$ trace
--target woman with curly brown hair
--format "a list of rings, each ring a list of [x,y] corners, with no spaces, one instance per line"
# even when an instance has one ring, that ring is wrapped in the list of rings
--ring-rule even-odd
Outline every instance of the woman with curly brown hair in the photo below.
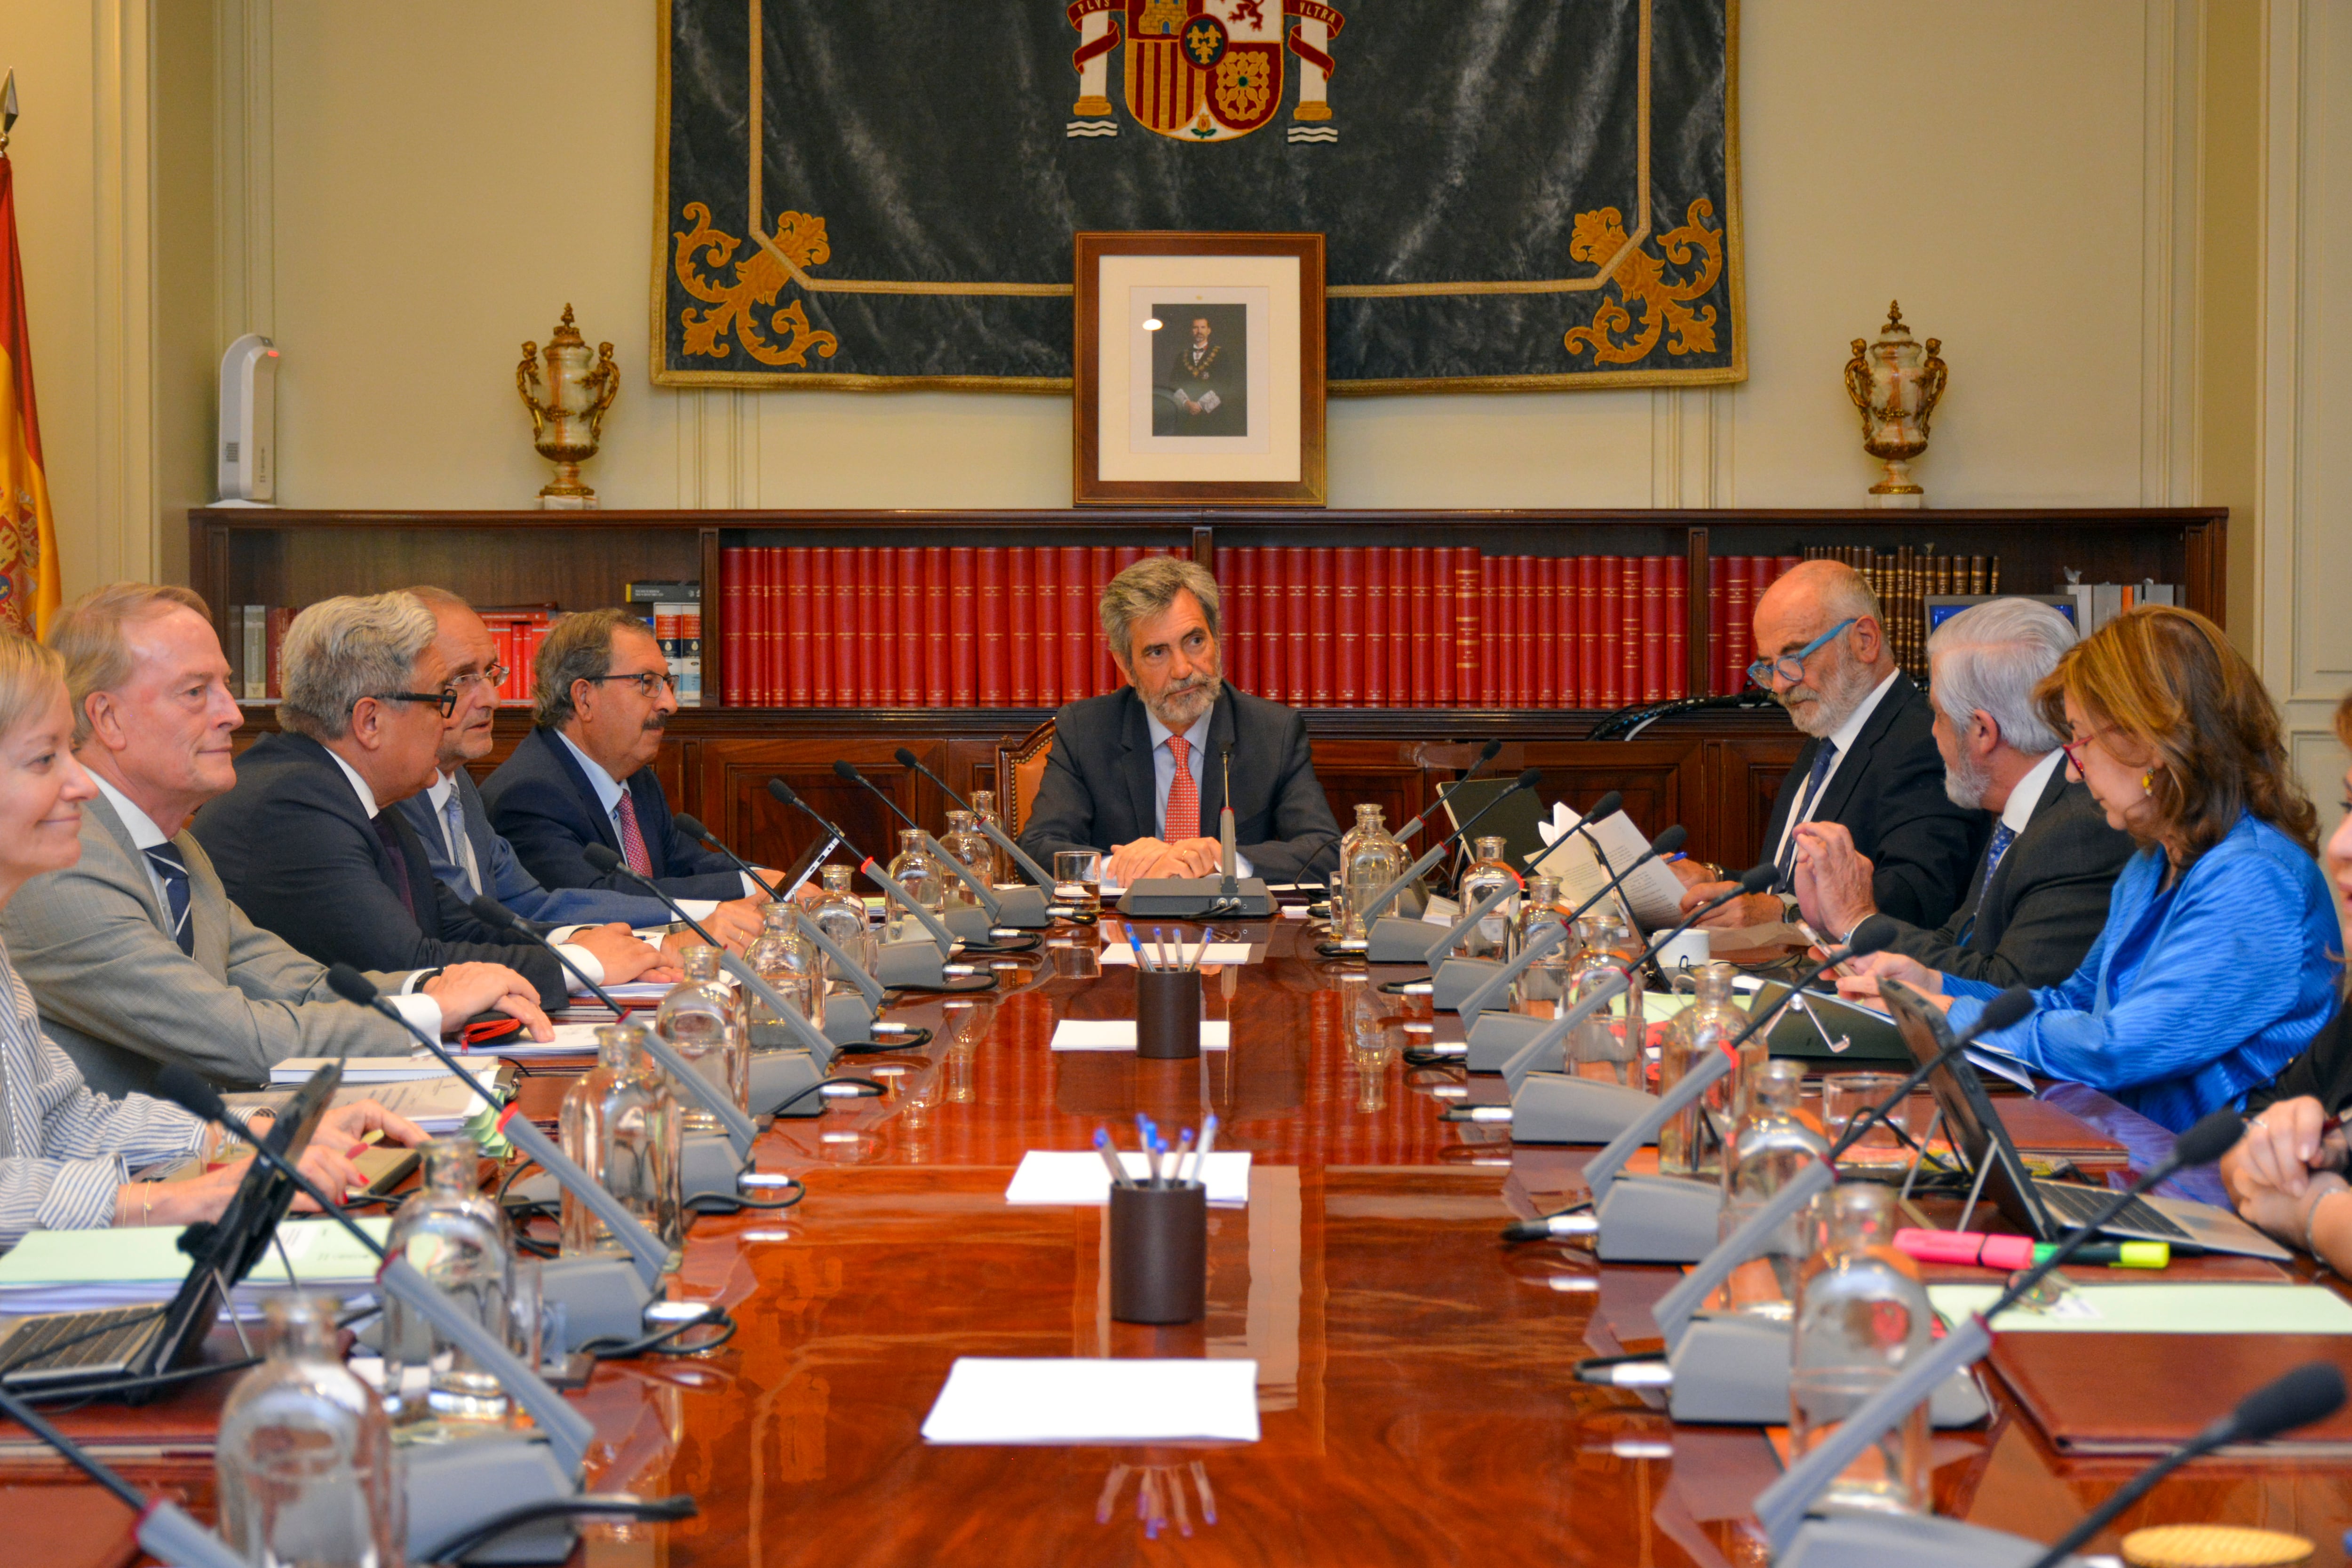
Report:
[[[2219,1105],[2240,1105],[2305,1048],[2335,1012],[2338,926],[2334,901],[2315,861],[2315,812],[2291,773],[2278,712],[2254,671],[2208,619],[2186,610],[2152,605],[2126,614],[2072,648],[2035,690],[2043,712],[2066,741],[2068,762],[2114,826],[2140,847],[2115,883],[2106,924],[2079,969],[2062,984],[2036,991],[2037,1015],[1983,1041],[2045,1076],[2095,1087],[2176,1131]],[[1972,1024],[1995,988],[1935,973],[1900,956],[1880,954],[1854,991],[1889,976],[1930,994],[1942,993],[1955,1029]]]

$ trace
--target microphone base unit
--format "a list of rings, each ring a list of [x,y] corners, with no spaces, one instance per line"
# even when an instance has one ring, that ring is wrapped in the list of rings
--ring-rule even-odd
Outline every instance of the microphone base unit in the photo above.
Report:
[[[1513,1142],[1608,1144],[1659,1106],[1657,1097],[1632,1088],[1555,1071],[1537,1071],[1524,1079],[1511,1099]],[[1710,1210],[1708,1246],[1712,1247],[1714,1218]],[[1655,1143],[1654,1133],[1643,1142]]]
[[[1773,1557],[1777,1568],[1885,1568],[1888,1563],[1901,1563],[1905,1568],[2032,1568],[2048,1549],[2042,1543],[1939,1516],[1907,1516],[1853,1513],[1808,1519],[1797,1531],[1788,1549]],[[2062,1568],[2084,1568],[2085,1559],[2071,1554],[2062,1560]]]
[[[997,924],[1025,930],[1042,930],[1049,928],[1053,923],[1045,889],[1024,885],[994,888],[998,901]]]
[[[656,1298],[625,1254],[614,1252],[551,1258],[541,1263],[541,1296],[550,1310],[561,1306],[565,1342],[558,1348],[568,1353],[589,1341],[605,1338],[632,1341],[643,1334],[644,1310]]]
[[[705,1195],[734,1199],[741,1196],[735,1179],[743,1163],[730,1140],[719,1134],[690,1134],[680,1142],[680,1168],[682,1196],[688,1202]]]
[[[1553,1020],[1525,1015],[1487,1013],[1475,1019],[1465,1032],[1465,1064],[1471,1072],[1497,1073],[1525,1047],[1549,1029]],[[1541,1072],[1564,1072],[1565,1039],[1530,1064],[1532,1070]]]
[[[808,1051],[793,1049],[753,1050],[749,1060],[750,1101],[753,1115],[772,1114],[786,1118],[813,1118],[822,1114],[824,1101],[814,1089],[825,1076]],[[832,1037],[828,1017],[828,1037]]]
[[[425,1549],[475,1529],[518,1507],[573,1498],[580,1490],[575,1478],[566,1476],[545,1440],[526,1435],[471,1438],[450,1444],[416,1444],[404,1447],[408,1528],[407,1551],[410,1560],[421,1562]],[[466,1556],[467,1563],[541,1564],[566,1562],[576,1546],[576,1521],[558,1515],[513,1529]]]
[[[1383,917],[1375,921],[1365,940],[1366,963],[1423,965],[1428,963],[1427,952],[1440,932],[1436,926],[1418,919]]]
[[[887,988],[913,988],[936,991],[944,987],[946,980],[944,973],[945,958],[932,941],[925,937],[882,943],[876,961],[876,978]]]
[[[1688,1264],[1699,1262],[1717,1246],[1721,1195],[1716,1183],[1668,1176],[1619,1174],[1597,1208],[1596,1256],[1605,1262]]]
[[[1436,967],[1431,982],[1432,1008],[1441,1011],[1459,1011],[1464,1003],[1493,979],[1504,965],[1497,961],[1468,958],[1448,959]]]
[[[1121,914],[1132,917],[1175,919],[1221,918],[1267,919],[1276,913],[1275,900],[1263,878],[1242,879],[1228,895],[1222,877],[1142,879],[1128,888],[1117,906]]]
[[[845,992],[829,994],[824,1000],[821,1031],[838,1047],[870,1043],[873,1039],[872,1025],[877,1016],[876,1010],[868,1005],[862,993]]]
[[[1792,1324],[1750,1314],[1727,1313],[1692,1319],[1667,1358],[1673,1374],[1667,1411],[1675,1422],[1727,1425],[1782,1426],[1790,1421]],[[1983,1421],[1990,1413],[1981,1390],[1968,1370],[1962,1367],[1937,1386],[1930,1398],[1930,1423],[1938,1429],[1969,1428]]]

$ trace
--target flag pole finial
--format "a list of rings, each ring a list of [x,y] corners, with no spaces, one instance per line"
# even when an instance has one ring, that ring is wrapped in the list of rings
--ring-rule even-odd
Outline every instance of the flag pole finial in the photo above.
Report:
[[[4,81],[0,81],[0,156],[5,156],[10,132],[18,117],[19,108],[13,68],[7,71]]]

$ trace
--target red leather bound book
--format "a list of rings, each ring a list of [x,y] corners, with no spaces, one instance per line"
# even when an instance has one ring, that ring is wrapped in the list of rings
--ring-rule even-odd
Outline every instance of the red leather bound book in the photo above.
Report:
[[[1336,682],[1332,704],[1344,710],[1363,707],[1363,630],[1365,551],[1360,547],[1339,547],[1334,551],[1336,586],[1335,617],[1338,645]]]
[[[1620,639],[1619,652],[1622,664],[1620,685],[1620,704],[1629,705],[1642,700],[1642,557],[1622,557],[1620,571],[1621,595],[1617,634]]]
[[[1440,708],[1454,708],[1459,700],[1457,668],[1461,660],[1459,642],[1463,630],[1456,594],[1457,572],[1454,549],[1438,546],[1433,550],[1431,584],[1433,651],[1431,704]]]
[[[1024,709],[1037,705],[1037,664],[1034,629],[1036,625],[1033,548],[1024,546],[1005,548],[1003,640],[1008,654],[1009,700],[1012,706]]]
[[[1336,563],[1332,548],[1317,548],[1309,551],[1308,650],[1309,673],[1307,704],[1316,708],[1333,707],[1337,650]]]
[[[1726,638],[1717,650],[1727,691],[1736,693],[1743,689],[1746,680],[1745,667],[1750,660],[1750,651],[1754,645],[1752,620],[1752,589],[1755,558],[1738,556],[1722,559]]]
[[[1254,633],[1255,676],[1255,693],[1277,702],[1286,701],[1288,646],[1284,632],[1288,608],[1286,583],[1286,553],[1281,547],[1266,546],[1259,551],[1255,581]]]
[[[799,650],[807,671],[809,706],[822,708],[836,705],[834,650],[830,626],[833,610],[829,549],[795,548],[776,552],[787,575],[782,605],[785,628],[787,691],[791,690],[789,661]],[[793,628],[797,625],[804,644],[795,644]],[[790,574],[797,572],[797,599]]]
[[[902,708],[920,707],[924,697],[926,649],[923,637],[925,595],[921,546],[897,546],[886,554],[886,566],[894,581],[895,602],[887,596],[882,602],[884,634],[897,650],[897,679],[891,702]]]
[[[1622,705],[1622,661],[1618,648],[1622,557],[1606,555],[1595,558],[1596,583],[1593,648],[1599,664],[1595,706],[1611,710]]]
[[[1061,640],[1057,634],[1061,605],[1058,551],[1053,546],[1037,546],[1034,553],[1034,621],[1036,648],[1036,705],[1055,709],[1066,700],[1063,690],[1061,666]]]
[[[750,590],[748,548],[737,546],[721,548],[719,638],[723,666],[720,685],[720,705],[730,708],[748,705],[744,699],[744,680],[747,648],[745,608]]]
[[[1710,563],[1707,600],[1707,635],[1706,668],[1708,695],[1729,695],[1737,689],[1727,683],[1726,673],[1729,644],[1726,611],[1726,560],[1716,556]]]
[[[980,653],[978,666],[978,705],[982,708],[1007,707],[1009,695],[1006,637],[1005,550],[991,548],[980,550],[978,565]]]
[[[1391,636],[1389,626],[1388,549],[1373,545],[1364,550],[1361,622],[1362,649],[1360,702],[1365,708],[1377,709],[1388,706],[1388,645]]]
[[[895,643],[887,635],[889,554],[883,547],[856,546],[857,692],[859,706],[868,708],[888,706],[894,699],[896,675]]]
[[[1534,697],[1537,708],[1550,710],[1559,706],[1560,679],[1559,595],[1560,558],[1540,556],[1535,560],[1535,593],[1537,668]]]
[[[1507,656],[1496,648],[1500,617],[1490,616],[1482,618],[1480,631],[1480,671],[1474,701],[1481,708],[1491,709],[1506,706]],[[1490,605],[1508,588],[1509,558],[1482,554],[1480,558],[1480,601]]]
[[[1310,641],[1313,566],[1308,547],[1286,547],[1285,584],[1286,605],[1282,630],[1286,648],[1285,669],[1287,705],[1297,708],[1308,706],[1312,683]]]
[[[1597,670],[1591,647],[1594,624],[1591,604],[1595,582],[1592,557],[1578,556],[1566,561],[1567,593],[1563,608],[1563,641],[1569,645],[1569,660],[1574,681],[1562,691],[1563,703],[1573,708],[1590,709],[1597,705]]]
[[[978,553],[971,546],[950,546],[948,552],[949,605],[948,616],[950,702],[958,708],[978,706]]]
[[[1663,700],[1665,695],[1666,618],[1665,557],[1653,555],[1642,557],[1640,567],[1641,700],[1648,703]]]
[[[1098,634],[1090,636],[1089,626],[1096,600],[1088,592],[1089,573],[1086,547],[1066,545],[1057,549],[1061,602],[1058,623],[1062,645],[1063,702],[1075,701],[1097,693],[1093,646],[1099,641]]]
[[[835,707],[846,708],[857,706],[857,561],[855,548],[833,546],[829,551],[830,614],[824,624],[829,627],[833,654],[833,684]]]
[[[1536,664],[1538,648],[1536,627],[1535,582],[1538,568],[1535,558],[1523,555],[1510,558],[1510,619],[1506,639],[1509,647],[1507,668],[1511,692],[1510,707],[1522,710],[1533,708],[1537,677]]]
[[[950,707],[949,621],[947,551],[945,546],[921,547],[923,612],[920,623],[923,652],[923,704],[936,710]]]
[[[753,551],[763,610],[757,630],[756,660],[745,683],[746,705],[760,707],[790,706],[797,709],[825,705],[816,693],[812,644],[824,640],[812,635],[815,617],[811,593],[811,557],[814,552],[800,548],[774,548]]]
[[[1209,566],[1220,591],[1217,640],[1223,675],[1227,682],[1245,689],[1242,683],[1244,660],[1238,628],[1247,611],[1241,602],[1238,580],[1239,570],[1235,547],[1220,545],[1214,548]]]
[[[1412,681],[1411,644],[1412,624],[1412,561],[1408,546],[1386,547],[1385,591],[1387,601],[1384,704],[1400,709],[1411,706]]]
[[[771,559],[774,552],[747,547],[736,552],[738,560],[730,563],[722,553],[722,575],[727,579],[721,604],[722,638],[726,646],[721,670],[723,691],[734,691],[736,704],[748,707],[773,705],[765,692],[768,651],[765,640],[772,626],[771,596],[779,591],[774,584],[779,573]]]
[[[1226,677],[1239,689],[1255,693],[1259,689],[1259,663],[1256,638],[1257,616],[1257,546],[1219,547],[1215,572],[1223,598],[1221,647]]]
[[[1411,547],[1410,608],[1410,632],[1411,705],[1419,709],[1432,706],[1434,702],[1436,648],[1434,584],[1435,574],[1434,551],[1428,547]]]
[[[1113,575],[1125,570],[1142,559],[1148,552],[1141,546],[1117,546],[1112,550]]]
[[[1115,573],[1115,553],[1109,546],[1089,546],[1087,580],[1089,584],[1089,604],[1098,605],[1102,595]],[[1097,695],[1117,689],[1124,681],[1105,639],[1094,638]]]
[[[1666,599],[1664,697],[1668,700],[1679,700],[1689,697],[1687,647],[1688,615],[1687,593],[1689,563],[1685,555],[1665,558]]]
[[[1454,574],[1456,631],[1455,700],[1458,706],[1474,706],[1481,679],[1480,664],[1482,627],[1494,610],[1481,603],[1479,589],[1480,552],[1472,547],[1456,547]]]

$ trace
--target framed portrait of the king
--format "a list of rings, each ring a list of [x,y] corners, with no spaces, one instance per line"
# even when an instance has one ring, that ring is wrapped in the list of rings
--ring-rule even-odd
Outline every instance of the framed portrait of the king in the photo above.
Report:
[[[1322,505],[1326,500],[1324,242],[1320,234],[1150,232],[1076,235],[1075,502],[1078,504]]]

